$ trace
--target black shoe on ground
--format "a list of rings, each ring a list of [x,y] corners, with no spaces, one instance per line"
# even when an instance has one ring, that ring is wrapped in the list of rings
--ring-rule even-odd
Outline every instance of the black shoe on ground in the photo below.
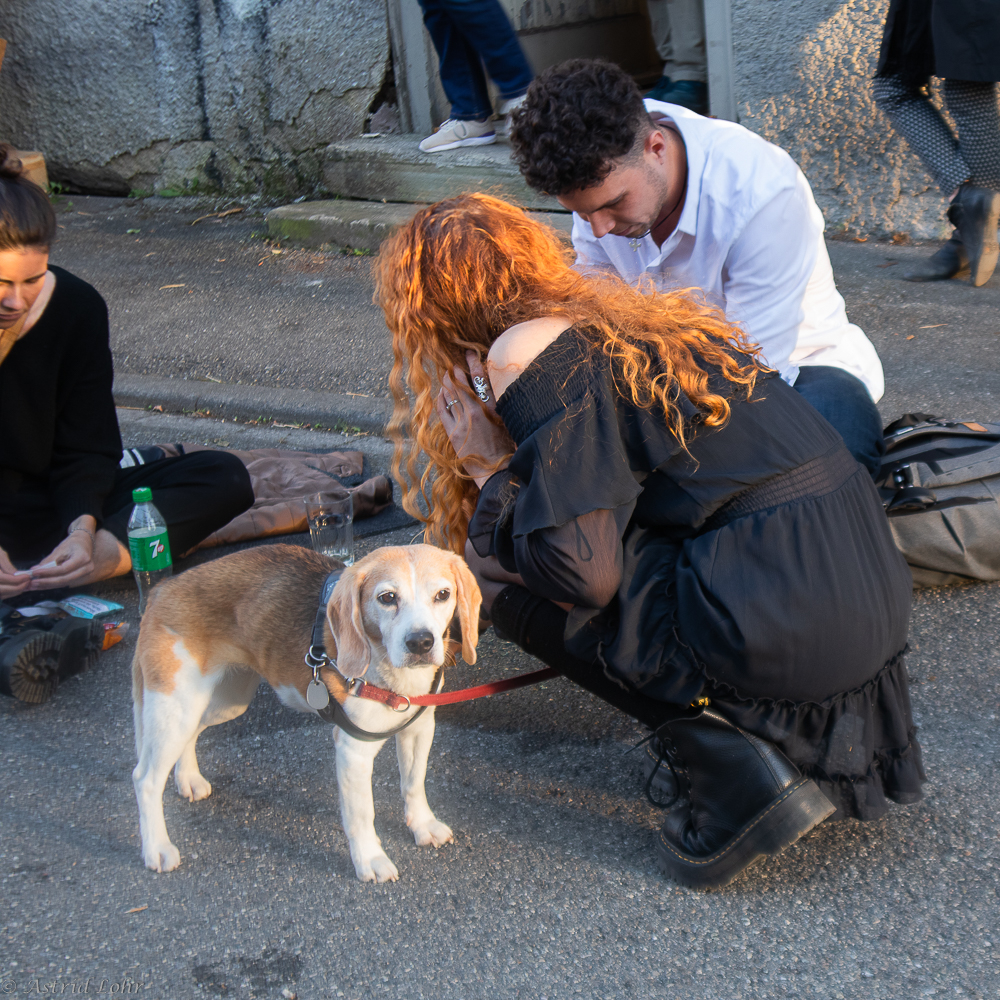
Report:
[[[968,256],[957,229],[948,241],[931,257],[903,273],[904,280],[915,282],[946,280],[953,277],[969,265]]]
[[[54,635],[60,640],[59,680],[63,681],[90,668],[94,665],[103,647],[104,633],[103,623],[96,620],[78,618],[71,616],[58,618],[53,616],[43,615],[25,619],[26,623],[25,628]]]
[[[657,844],[659,859],[667,875],[679,883],[698,888],[723,887],[762,856],[778,854],[836,811],[812,780],[805,778],[775,746],[737,727],[712,708],[686,709],[658,731],[663,748],[676,767],[686,767],[686,797],[667,814]]]
[[[54,621],[49,631],[63,639],[60,653],[59,676],[62,681],[94,666],[103,648],[104,636],[104,627],[101,621],[68,617]]]
[[[994,272],[1000,253],[997,236],[997,230],[1000,223],[1000,192],[965,184],[960,189],[949,211],[949,216],[956,225],[968,256],[970,271],[970,284],[977,287],[986,283]]]
[[[0,604],[0,693],[31,704],[41,704],[53,696],[59,684],[61,651],[64,641],[63,635],[33,628],[30,620],[5,604]]]

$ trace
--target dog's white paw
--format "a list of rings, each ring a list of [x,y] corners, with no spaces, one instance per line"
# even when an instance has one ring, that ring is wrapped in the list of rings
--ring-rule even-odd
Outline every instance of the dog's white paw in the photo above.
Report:
[[[143,846],[143,859],[147,868],[157,872],[164,873],[176,869],[181,862],[179,851],[172,843],[168,841],[162,845]]]
[[[193,802],[203,800],[211,795],[212,787],[209,781],[197,771],[189,774],[175,774],[175,784],[179,795]]]
[[[373,881],[380,883],[391,881],[397,881],[399,876],[398,871],[386,854],[382,853],[355,864],[357,877],[362,881],[368,882]]]
[[[433,818],[430,821],[410,827],[417,846],[425,846],[429,845],[438,848],[447,843],[453,842],[453,832],[448,826]]]

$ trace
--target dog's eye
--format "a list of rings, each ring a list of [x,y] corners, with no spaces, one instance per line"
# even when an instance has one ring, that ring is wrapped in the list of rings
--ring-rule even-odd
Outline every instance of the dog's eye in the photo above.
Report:
[[[377,596],[377,601],[384,606],[394,606],[397,602],[397,595],[393,592],[385,592]]]
[[[435,601],[442,602],[447,601],[450,597],[450,591],[445,588],[440,590],[439,590],[435,596]]]

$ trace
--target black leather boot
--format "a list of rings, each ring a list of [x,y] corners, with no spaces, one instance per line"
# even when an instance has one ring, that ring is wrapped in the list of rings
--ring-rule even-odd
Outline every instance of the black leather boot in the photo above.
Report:
[[[778,854],[836,811],[814,782],[802,776],[796,767],[773,745],[740,729],[710,707],[682,710],[657,731],[663,747],[676,767],[686,767],[686,797],[668,813],[657,843],[659,859],[667,875],[681,884],[699,888],[713,888],[725,885],[762,856]]]
[[[62,637],[60,653],[59,676],[61,681],[87,670],[95,664],[103,648],[104,634],[104,624],[98,620],[81,619],[70,616],[62,619],[44,619],[35,626]]]
[[[918,282],[948,280],[969,266],[968,256],[957,229],[948,241],[931,257],[903,273],[904,280]]]
[[[54,695],[59,683],[60,654],[64,639],[60,634],[34,628],[30,620],[6,604],[0,603],[0,693],[28,703],[38,704],[47,701]]]
[[[1000,192],[974,186],[965,183],[960,189],[949,212],[949,216],[957,226],[969,260],[971,285],[978,287],[986,283],[993,274],[1000,252],[997,229],[1000,222]]]
[[[650,803],[658,808],[669,808],[675,805],[680,796],[682,783],[686,789],[686,771],[673,762],[658,738],[654,736],[645,743],[643,763],[645,793]]]

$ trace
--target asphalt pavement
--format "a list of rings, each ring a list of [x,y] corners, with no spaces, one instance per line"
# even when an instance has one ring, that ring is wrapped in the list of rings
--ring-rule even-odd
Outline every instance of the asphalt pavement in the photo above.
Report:
[[[874,823],[826,823],[779,857],[757,865],[724,890],[698,893],[663,880],[652,849],[660,815],[642,799],[639,754],[626,752],[644,733],[630,720],[563,681],[439,710],[427,791],[437,815],[455,830],[454,845],[416,849],[403,822],[392,746],[383,748],[375,767],[376,826],[401,881],[379,886],[356,882],[340,823],[330,733],[321,721],[285,710],[265,687],[243,717],[204,733],[198,753],[213,796],[192,806],[165,789],[166,820],[184,861],[176,872],[158,876],[142,866],[130,773],[134,763],[129,667],[138,621],[134,585],[125,578],[90,589],[124,604],[131,635],[42,707],[0,702],[3,753],[0,788],[0,992],[132,991],[149,997],[452,998],[845,998],[994,997],[999,995],[1000,791],[1000,585],[920,590],[914,597],[908,666],[928,777],[925,800]],[[189,225],[206,206],[182,204],[165,212],[105,199],[72,199],[54,260],[96,284],[110,302],[117,370],[136,377],[219,378],[222,383],[386,396],[387,335],[370,301],[368,258],[273,248],[256,237],[252,211]],[[897,279],[907,262],[934,247],[833,241],[830,254],[852,318],[869,333],[883,357],[889,389],[882,406],[887,419],[909,410],[1000,420],[1000,278],[978,291],[958,282],[920,286]],[[389,449],[383,438],[121,409],[127,444],[193,439],[232,447],[362,448],[375,472],[387,468]],[[532,668],[528,656],[486,634],[475,669],[460,665],[447,680],[451,688]],[[360,549],[411,541],[409,527],[362,540]]]
[[[263,211],[254,205],[180,198],[132,200],[67,195],[58,203],[60,228],[51,260],[97,286],[110,305],[116,373],[270,387],[388,395],[386,361],[390,356],[381,312],[371,303],[370,256],[274,245],[268,240]],[[200,218],[231,207],[241,210],[222,217]]]

